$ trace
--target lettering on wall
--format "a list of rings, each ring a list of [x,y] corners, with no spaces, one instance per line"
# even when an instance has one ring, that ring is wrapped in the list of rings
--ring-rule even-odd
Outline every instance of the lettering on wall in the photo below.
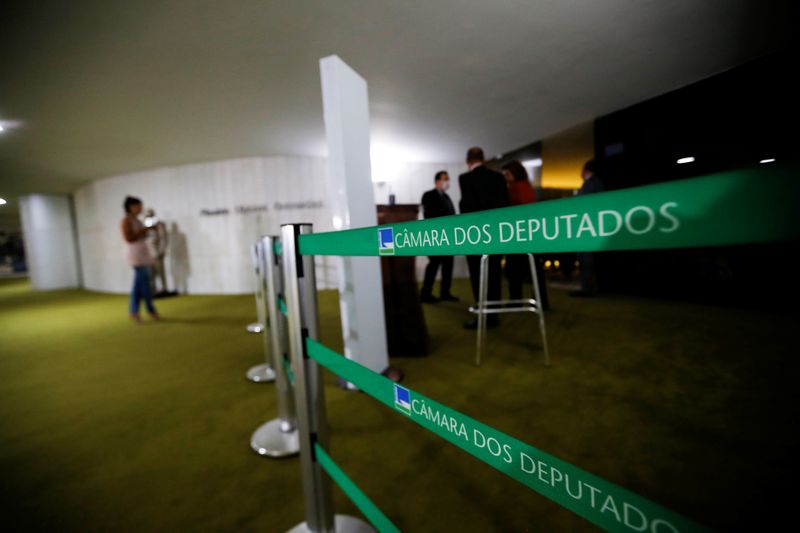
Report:
[[[274,209],[278,210],[291,209],[319,209],[323,207],[323,202],[319,201],[306,201],[302,202],[274,202]]]
[[[261,212],[268,211],[268,205],[247,205],[249,206],[240,205],[238,206],[236,206],[235,211],[240,214],[247,214],[257,212]]]
[[[238,205],[231,209],[226,207],[210,208],[204,208],[200,209],[200,216],[223,216],[228,215],[232,212],[243,215],[270,211],[270,207],[266,204],[259,204],[257,205]],[[276,202],[272,205],[274,210],[307,209],[322,209],[324,205],[322,201],[300,201],[296,202]]]
[[[228,215],[230,211],[226,208],[204,209],[206,208],[200,210],[200,216],[209,216]]]

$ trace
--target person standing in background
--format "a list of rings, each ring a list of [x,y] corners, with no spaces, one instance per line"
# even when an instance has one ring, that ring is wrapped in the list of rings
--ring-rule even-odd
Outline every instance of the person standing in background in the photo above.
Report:
[[[156,296],[165,294],[168,292],[165,267],[165,256],[167,248],[168,238],[167,231],[165,223],[157,218],[153,209],[148,209],[145,214],[145,226],[149,228],[153,228],[147,240],[149,250],[154,260],[152,276],[150,281],[151,291]],[[156,291],[156,278],[161,283],[160,291]]]
[[[516,159],[502,166],[502,171],[508,187],[509,200],[511,205],[534,204],[536,200],[535,192],[528,178],[527,172],[522,164]],[[514,300],[522,299],[522,281],[527,278],[530,272],[529,259],[527,254],[508,254],[506,258],[505,271],[509,284],[509,299]],[[535,265],[541,302],[536,303],[544,310],[549,310],[549,302],[545,278],[544,270],[538,258],[534,256]]]
[[[138,218],[143,208],[141,200],[135,197],[127,196],[123,204],[126,215],[121,221],[120,225],[123,238],[127,244],[127,261],[134,271],[134,282],[130,297],[129,311],[131,320],[138,324],[142,321],[139,312],[141,300],[145,301],[146,308],[152,319],[159,320],[159,316],[153,304],[150,283],[150,271],[154,262],[147,247],[146,240],[148,232],[154,229],[145,226]]]
[[[450,293],[454,260],[453,256],[429,256],[429,262],[426,267],[423,285],[421,293],[421,302],[426,303],[436,303],[440,300],[455,302],[460,300]],[[449,174],[445,171],[440,171],[435,174],[435,188],[424,193],[421,200],[424,218],[428,219],[451,215],[455,215],[455,208],[449,196],[446,192],[449,187]],[[439,300],[432,295],[434,281],[441,264],[442,272]]]
[[[571,292],[569,296],[578,297],[591,297],[597,294],[598,290],[598,285],[595,267],[596,254],[587,252],[581,252],[577,254],[580,265],[581,290]],[[599,176],[595,175],[595,164],[594,160],[590,160],[585,163],[582,172],[582,177],[584,181],[577,194],[580,196],[604,191],[604,186]]]
[[[486,167],[483,150],[479,147],[472,147],[467,152],[466,161],[469,171],[459,176],[459,183],[461,191],[460,211],[462,214],[509,206],[508,190],[503,175]],[[501,296],[501,264],[502,256],[491,255],[488,262],[488,287],[487,296],[488,300],[499,300]],[[476,303],[479,298],[480,257],[476,255],[466,256],[473,293]],[[500,323],[497,314],[489,314],[486,323],[487,327],[495,327]],[[477,329],[477,319],[473,319],[464,323],[464,329]]]

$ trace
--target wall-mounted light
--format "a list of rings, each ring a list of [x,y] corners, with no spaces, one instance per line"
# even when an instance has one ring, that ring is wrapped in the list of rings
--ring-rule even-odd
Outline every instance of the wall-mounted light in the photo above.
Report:
[[[5,205],[7,203],[5,199],[1,198],[0,199],[0,206],[3,205]]]
[[[775,162],[777,160],[774,158],[767,158],[759,161],[760,164],[766,164]]]
[[[395,143],[384,141],[373,141],[370,148],[371,170],[371,178],[373,183],[387,182],[391,182],[396,180],[402,176],[406,163],[411,160],[408,149]]]
[[[691,156],[687,157],[685,157],[677,159],[677,164],[684,164],[691,163],[695,161],[695,158]]]
[[[0,133],[7,132],[19,127],[22,126],[22,122],[17,120],[0,120]]]
[[[522,161],[522,165],[525,167],[541,167],[542,165],[542,159],[540,158],[536,158],[534,159],[533,159]]]

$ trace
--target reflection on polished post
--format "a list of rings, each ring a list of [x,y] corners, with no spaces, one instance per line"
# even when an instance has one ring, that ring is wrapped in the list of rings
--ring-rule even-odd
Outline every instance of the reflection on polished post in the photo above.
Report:
[[[264,265],[264,254],[262,244],[260,241],[251,247],[251,256],[253,263],[256,280],[256,287],[255,294],[258,323],[248,325],[248,331],[261,334],[264,347],[265,362],[254,366],[249,369],[246,374],[248,380],[258,383],[266,383],[274,381],[275,377],[275,373],[272,367],[270,352],[268,328],[268,322],[271,315],[267,315],[265,305],[264,296],[265,288]]]
[[[286,334],[286,321],[279,308],[278,300],[283,297],[283,283],[280,264],[281,249],[280,240],[277,236],[264,236],[259,243],[263,258],[262,273],[265,282],[262,301],[265,307],[266,314],[269,318],[269,333],[264,336],[269,339],[276,385],[278,418],[269,421],[258,428],[253,434],[251,440],[251,448],[261,455],[275,458],[286,457],[300,452],[294,400],[289,376],[286,371],[288,353]]]
[[[544,365],[550,367],[550,360],[544,315],[544,309],[542,305],[541,293],[536,265],[536,260],[533,254],[528,253],[529,266],[531,271],[532,281],[532,286],[534,294],[535,302],[528,302],[531,311],[538,315],[539,325],[543,348],[544,356]]]
[[[320,366],[307,355],[305,338],[319,339],[316,285],[313,256],[299,254],[299,235],[313,232],[311,224],[290,224],[281,226],[281,259],[288,328],[287,333],[292,372],[294,376],[294,387],[301,456],[301,469],[304,497],[305,521],[291,529],[291,533],[314,532],[325,532],[350,533],[375,531],[368,525],[355,517],[333,514],[331,481],[317,460],[314,448],[316,444],[328,449],[328,433],[323,384]]]

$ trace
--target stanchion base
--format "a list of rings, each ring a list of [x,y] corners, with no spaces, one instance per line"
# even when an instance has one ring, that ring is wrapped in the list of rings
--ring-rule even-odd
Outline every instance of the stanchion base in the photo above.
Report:
[[[337,515],[335,517],[335,533],[375,533],[375,530],[367,523],[357,518],[346,515]],[[286,533],[312,533],[312,531],[305,522],[304,522],[292,528]]]
[[[271,366],[267,363],[263,363],[252,367],[247,371],[246,376],[248,380],[258,383],[268,383],[275,380],[275,372]]]
[[[276,458],[285,457],[298,454],[300,449],[299,442],[299,437],[297,429],[287,432],[282,431],[281,427],[283,423],[280,419],[274,419],[259,427],[252,435],[250,444],[252,449],[260,455]]]
[[[258,322],[254,322],[247,325],[246,329],[248,333],[255,333],[255,334],[263,332],[264,328],[263,324],[262,324]]]
[[[336,377],[336,383],[338,387],[347,391],[351,391],[355,392],[360,390],[356,385],[340,377]]]

